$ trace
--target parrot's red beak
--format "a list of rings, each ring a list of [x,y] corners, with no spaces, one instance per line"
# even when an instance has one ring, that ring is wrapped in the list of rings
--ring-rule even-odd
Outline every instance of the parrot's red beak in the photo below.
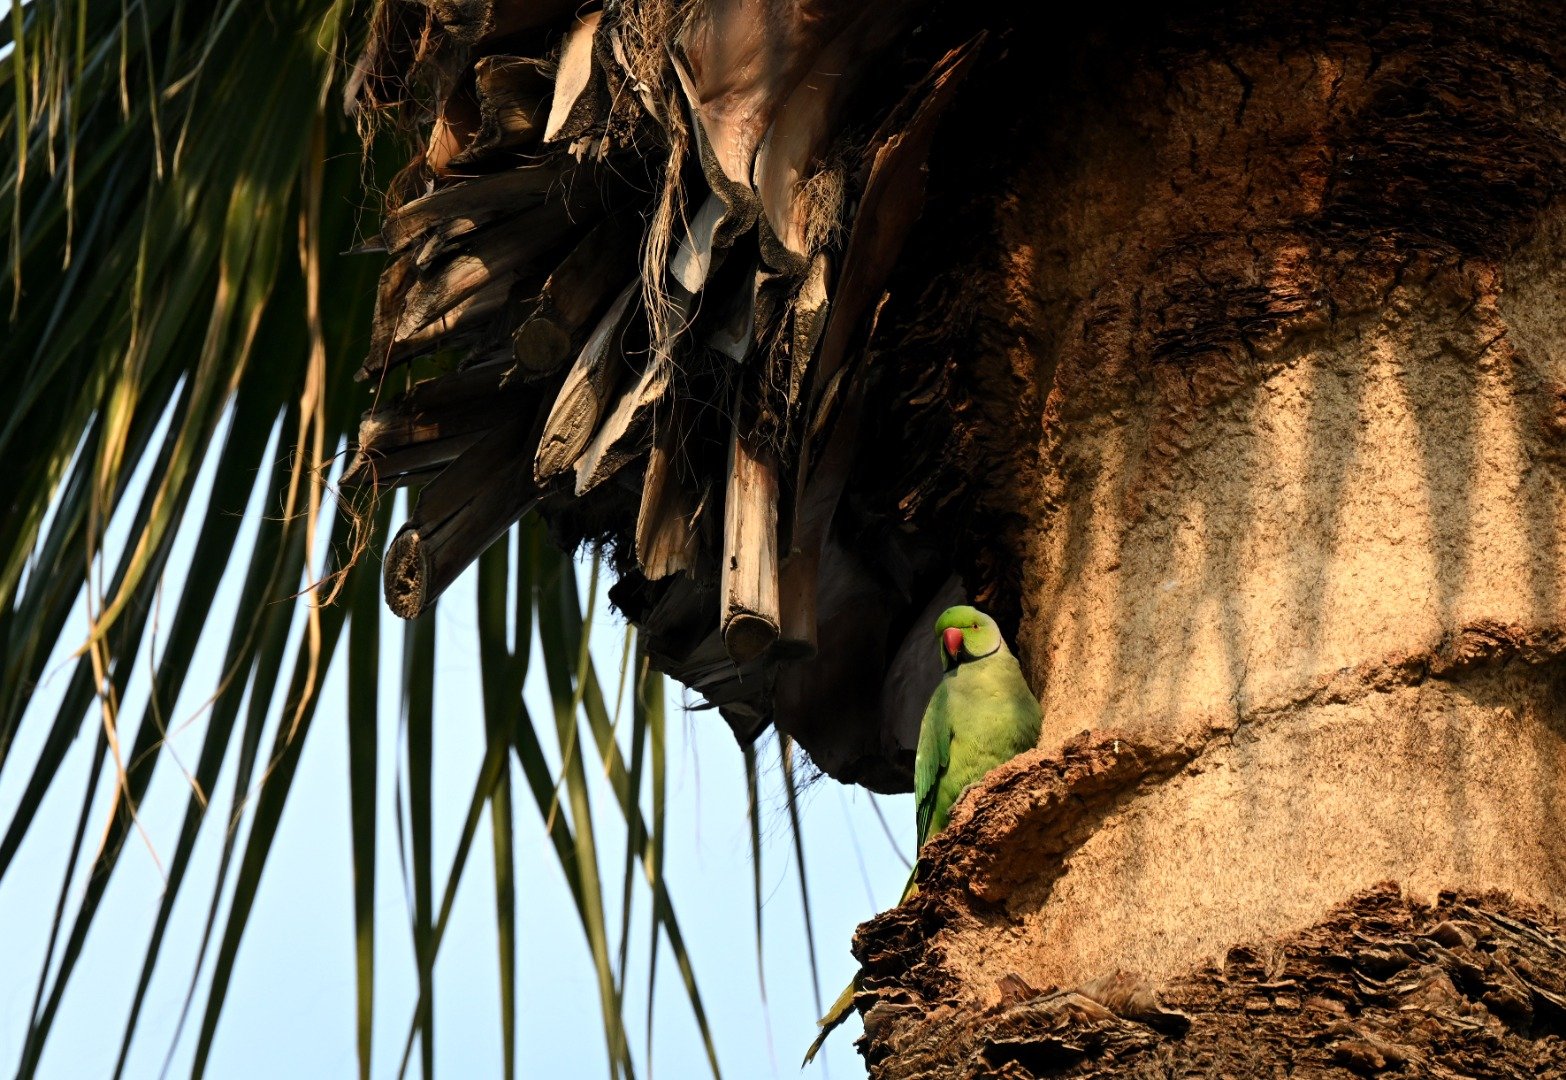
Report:
[[[963,634],[960,628],[952,627],[946,629],[943,633],[943,644],[945,651],[949,657],[955,660],[963,648]]]

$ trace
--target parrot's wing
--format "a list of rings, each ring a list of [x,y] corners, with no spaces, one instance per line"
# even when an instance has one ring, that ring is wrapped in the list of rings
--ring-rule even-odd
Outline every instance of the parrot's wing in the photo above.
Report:
[[[940,780],[947,770],[950,758],[951,722],[948,689],[944,680],[932,696],[922,720],[915,764],[915,785],[918,844],[921,848],[928,838],[935,808]]]
[[[1028,685],[1016,660],[1008,654],[1004,664],[996,666],[1004,688],[1001,692],[1008,704],[1006,711],[1008,729],[1003,761],[1036,746],[1040,737],[1042,718],[1041,706]]]

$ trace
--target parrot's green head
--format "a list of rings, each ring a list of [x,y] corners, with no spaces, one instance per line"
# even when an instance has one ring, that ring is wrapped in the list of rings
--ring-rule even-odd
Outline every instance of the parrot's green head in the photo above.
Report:
[[[998,625],[989,616],[970,606],[960,605],[946,609],[936,622],[935,631],[940,642],[943,670],[949,671],[961,664],[983,658],[998,652],[1004,645]]]

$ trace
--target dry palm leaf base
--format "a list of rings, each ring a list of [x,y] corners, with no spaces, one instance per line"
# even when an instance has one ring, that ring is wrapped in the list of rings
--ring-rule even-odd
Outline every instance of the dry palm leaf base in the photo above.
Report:
[[[927,163],[939,119],[986,45],[983,33],[936,48],[911,78],[905,51],[922,6],[833,3],[616,3],[594,10],[528,0],[429,3],[384,0],[351,90],[360,115],[394,116],[422,146],[394,186],[379,242],[385,253],[370,354],[361,373],[377,394],[362,423],[350,482],[423,487],[385,562],[385,596],[396,614],[414,619],[513,522],[536,506],[562,543],[605,542],[620,578],[611,597],[644,632],[652,661],[719,708],[743,744],[774,722],[837,776],[883,789],[905,788],[920,703],[903,689],[925,614],[951,598],[950,567],[878,565],[843,539],[839,511],[850,482],[873,357],[866,345],[891,274],[923,204]],[[872,642],[889,689],[852,690],[869,669],[821,654],[845,639]]]

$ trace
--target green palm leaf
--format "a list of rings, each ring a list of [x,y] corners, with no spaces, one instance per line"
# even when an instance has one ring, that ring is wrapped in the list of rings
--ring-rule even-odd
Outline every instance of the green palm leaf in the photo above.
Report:
[[[168,757],[167,730],[182,695],[206,696],[206,728],[119,1048],[116,1074],[125,1070],[199,836],[219,829],[223,845],[185,1010],[197,1019],[193,1074],[207,1071],[242,940],[331,667],[341,650],[347,673],[359,1075],[372,1075],[376,921],[377,780],[381,606],[372,543],[384,542],[389,504],[337,514],[322,486],[371,396],[351,379],[365,352],[379,264],[348,253],[374,226],[364,208],[389,181],[362,166],[360,135],[337,108],[348,56],[368,28],[349,0],[193,5],[177,0],[37,0],[10,9],[0,79],[11,83],[0,125],[15,154],[0,183],[11,319],[0,346],[11,389],[0,415],[0,450],[21,463],[0,477],[8,514],[0,522],[0,767],[24,772],[19,808],[0,834],[0,878],[4,878],[80,732],[93,733],[94,757],[18,1068],[26,1076],[37,1067],[150,785]],[[480,631],[487,752],[444,884],[436,881],[432,805],[435,623],[415,622],[407,639],[404,704],[418,1002],[410,1035],[427,1076],[434,1064],[434,961],[485,808],[491,816],[505,1065],[511,1076],[516,1045],[516,849],[511,836],[513,755],[568,882],[594,960],[612,1070],[631,1077],[634,1065],[622,1015],[629,919],[612,936],[589,786],[606,782],[629,846],[619,889],[627,909],[639,863],[653,917],[652,973],[660,939],[670,947],[716,1076],[716,1051],[664,876],[665,768],[662,686],[636,650],[628,765],[592,662],[572,562],[524,520],[512,555],[497,546],[480,561]],[[521,696],[535,619],[564,767],[556,776]],[[60,645],[78,649],[61,705],[48,717],[27,710]],[[226,633],[220,673],[209,685],[195,655],[206,635]],[[238,616],[225,628],[212,607],[229,570],[239,576]],[[122,708],[134,671],[153,665],[148,703],[132,715]],[[11,754],[23,722],[49,727],[30,761]],[[182,581],[166,630],[157,631],[160,590],[167,579]],[[185,520],[199,524],[188,564],[170,565]],[[108,826],[92,818],[99,784],[115,788]],[[341,596],[313,586],[346,570]],[[72,620],[85,604],[91,619],[83,641]]]

